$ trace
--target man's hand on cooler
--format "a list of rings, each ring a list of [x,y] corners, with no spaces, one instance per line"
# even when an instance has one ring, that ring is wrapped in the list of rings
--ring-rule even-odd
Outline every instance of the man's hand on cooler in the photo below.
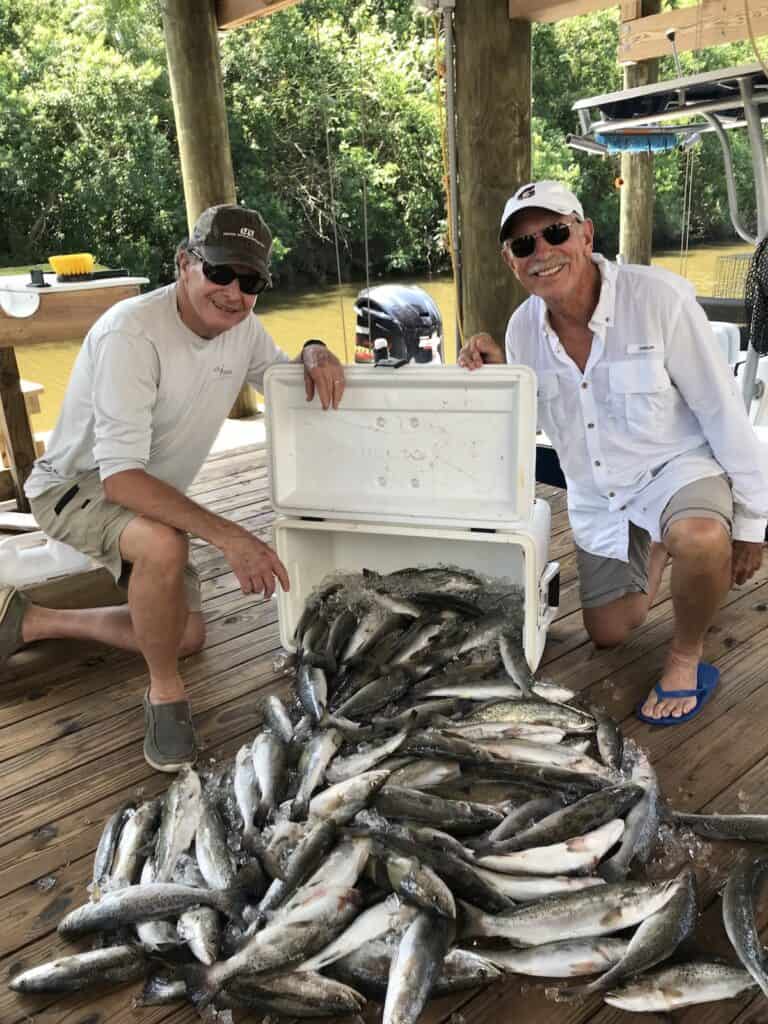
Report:
[[[308,342],[302,350],[301,357],[304,368],[305,389],[307,401],[312,401],[316,391],[323,409],[338,408],[344,391],[345,383],[344,367],[336,356],[321,342]]]
[[[466,344],[460,350],[457,361],[459,365],[470,370],[475,370],[486,364],[505,364],[505,358],[504,353],[500,345],[488,333],[480,333],[472,336]]]
[[[266,598],[272,597],[278,580],[284,591],[288,591],[290,586],[287,570],[273,549],[258,539],[246,530],[231,523],[226,537],[217,544],[227,560],[239,583],[243,593],[263,593]]]

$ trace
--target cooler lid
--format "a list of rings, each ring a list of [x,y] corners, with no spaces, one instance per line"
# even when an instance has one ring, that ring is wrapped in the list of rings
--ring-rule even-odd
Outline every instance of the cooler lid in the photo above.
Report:
[[[264,387],[273,505],[283,515],[492,528],[531,518],[535,484],[536,377],[528,366],[488,366],[471,373],[455,366],[411,365],[395,368],[345,366],[346,388],[340,409],[323,411],[317,399],[306,402],[302,366],[278,363],[267,370]]]

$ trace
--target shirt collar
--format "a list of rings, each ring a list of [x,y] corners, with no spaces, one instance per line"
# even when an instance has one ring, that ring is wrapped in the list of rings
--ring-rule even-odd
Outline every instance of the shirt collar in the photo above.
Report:
[[[616,279],[618,272],[618,264],[607,260],[600,253],[592,253],[592,262],[597,266],[601,276],[601,288],[598,302],[588,326],[596,334],[602,334],[613,324],[614,320],[616,293]]]

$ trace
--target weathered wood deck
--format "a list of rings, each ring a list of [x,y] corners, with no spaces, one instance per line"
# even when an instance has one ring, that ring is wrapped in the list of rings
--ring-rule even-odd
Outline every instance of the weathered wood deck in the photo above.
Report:
[[[93,853],[106,817],[128,795],[151,795],[167,787],[168,778],[150,770],[143,761],[141,699],[146,683],[142,660],[136,656],[82,644],[51,642],[21,652],[3,671],[0,701],[0,978],[74,949],[56,937],[55,926],[65,911],[85,900]],[[539,489],[553,506],[552,554],[562,565],[561,607],[543,658],[544,674],[588,694],[624,724],[625,733],[649,749],[668,798],[678,809],[764,810],[768,775],[768,687],[764,686],[768,648],[768,564],[751,584],[731,593],[707,641],[706,657],[724,673],[719,693],[701,715],[681,728],[652,730],[631,717],[634,705],[656,680],[671,627],[671,607],[666,582],[645,626],[623,650],[596,652],[586,640],[581,623],[574,554],[561,491]],[[259,724],[259,699],[271,692],[284,693],[289,683],[274,672],[273,662],[280,649],[275,604],[242,596],[221,554],[200,543],[194,553],[202,574],[204,606],[209,632],[205,651],[185,662],[184,671],[206,757],[230,757]],[[601,1005],[597,999],[584,1004],[556,1004],[544,998],[544,985],[513,981],[432,1003],[423,1018],[427,1023],[480,1024],[489,1020],[543,1024],[611,1024],[633,1016]],[[139,986],[69,997],[19,997],[0,984],[0,1024],[190,1024],[198,1018],[190,1007],[134,1010],[131,1000]],[[249,449],[210,458],[192,489],[196,499],[267,537],[271,516],[263,450]],[[716,893],[728,867],[740,853],[738,845],[701,843],[693,849],[704,898],[694,949],[728,952]],[[768,1022],[768,1004],[757,998],[690,1008],[678,1018],[691,1024]],[[650,872],[662,875],[680,865],[687,852],[674,844]],[[375,1021],[379,1014],[373,1006],[366,1016]]]

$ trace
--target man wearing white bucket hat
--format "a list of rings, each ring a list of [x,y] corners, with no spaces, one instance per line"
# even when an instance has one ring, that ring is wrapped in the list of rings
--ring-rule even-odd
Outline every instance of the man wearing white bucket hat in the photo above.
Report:
[[[178,252],[176,283],[115,305],[91,327],[77,358],[58,423],[44,457],[38,460],[25,486],[37,522],[49,536],[69,544],[106,566],[128,593],[128,607],[57,611],[32,605],[13,587],[0,587],[0,666],[24,644],[51,638],[89,639],[142,653],[149,669],[149,686],[144,699],[146,760],[159,771],[175,771],[196,759],[196,742],[178,658],[201,649],[205,638],[197,572],[188,562],[189,535],[204,539],[221,551],[245,593],[273,594],[277,584],[288,590],[288,573],[275,552],[245,528],[194,503],[185,493],[202,465],[243,383],[260,388],[268,366],[289,360],[252,314],[258,294],[270,283],[271,232],[257,211],[234,205],[218,205],[203,212]],[[297,359],[303,363],[307,400],[317,396],[324,409],[337,408],[344,389],[344,368],[322,342],[308,341]]]
[[[569,516],[575,540],[585,629],[598,647],[619,645],[643,622],[656,593],[667,558],[671,555],[674,634],[657,684],[638,708],[638,717],[651,724],[675,725],[696,715],[715,689],[720,673],[701,660],[705,635],[730,585],[745,583],[761,565],[768,507],[768,459],[751,426],[733,378],[690,283],[661,269],[611,263],[593,251],[594,228],[575,195],[558,181],[526,183],[505,203],[499,237],[503,261],[531,295],[509,319],[504,349],[488,334],[474,335],[459,353],[459,363],[472,371],[488,363],[523,363],[537,373],[539,424],[554,443],[566,479]]]

